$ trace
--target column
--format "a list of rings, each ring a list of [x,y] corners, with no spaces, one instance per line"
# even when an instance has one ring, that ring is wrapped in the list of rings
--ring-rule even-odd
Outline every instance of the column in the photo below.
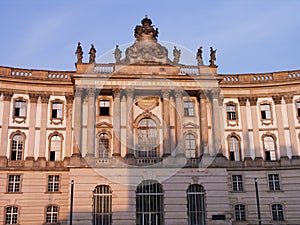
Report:
[[[46,145],[47,139],[46,134],[47,136],[46,130],[47,126],[48,114],[48,104],[50,96],[45,94],[40,96],[41,102],[41,115],[40,130],[40,134],[39,153],[39,157],[37,158],[44,159],[45,159],[46,149]]]
[[[261,160],[262,158],[260,145],[259,130],[258,126],[258,122],[257,101],[257,97],[251,97],[249,98],[251,115],[253,132],[253,138],[255,154],[255,160],[259,159]]]
[[[175,89],[175,101],[176,113],[175,111],[176,119],[176,145],[177,143],[176,151],[176,155],[181,156],[185,155],[183,143],[182,137],[182,133],[183,127],[182,127],[183,109],[182,95],[182,91],[181,89],[177,89],[176,91]]]
[[[127,127],[126,134],[126,157],[132,157],[134,156],[133,147],[133,107],[133,102],[134,90],[132,89],[126,89],[126,113],[127,117],[126,126]]]
[[[73,150],[73,155],[77,155],[77,156],[81,154],[81,147],[82,129],[82,89],[78,89],[77,87],[75,94],[74,107],[74,131]]]
[[[72,116],[73,104],[74,96],[72,95],[67,95],[66,98],[66,127],[65,144],[65,157],[69,157],[71,156],[72,140]]]
[[[247,102],[247,98],[245,97],[238,97],[238,99],[240,107],[241,116],[240,123],[241,121],[242,130],[243,146],[244,160],[251,160],[250,142],[248,126],[247,110],[246,108]]]
[[[299,157],[299,155],[297,147],[297,140],[295,124],[295,115],[293,111],[294,110],[293,103],[293,96],[291,95],[285,95],[284,98],[286,103],[287,113],[288,122],[289,128],[290,137],[292,152],[292,157],[295,158]]]
[[[219,112],[220,114],[219,101],[219,90],[212,90],[210,93],[211,106],[212,112],[212,133],[213,147],[210,151],[210,155],[213,156],[217,155],[217,154],[221,153],[221,131],[220,127],[221,127],[220,121],[220,117]]]
[[[11,105],[11,99],[13,95],[13,93],[11,92],[3,92],[3,109],[2,120],[1,137],[1,141],[0,145],[1,145],[0,153],[0,157],[6,157],[7,152],[8,138],[8,132],[9,120],[11,117],[10,111]]]
[[[273,100],[275,104],[275,110],[277,121],[278,136],[279,144],[279,149],[281,157],[282,158],[287,158],[287,153],[285,137],[283,120],[282,107],[282,97],[281,95],[279,96],[272,96]]]
[[[200,135],[201,151],[200,155],[203,154],[209,154],[208,143],[208,129],[207,112],[206,97],[203,91],[199,91],[200,105],[199,103],[200,121]]]
[[[121,156],[121,147],[120,143],[121,135],[121,111],[120,98],[121,90],[119,89],[114,89],[112,92],[114,97],[113,108],[113,133],[114,131],[113,138],[113,156]]]
[[[34,160],[35,141],[35,135],[36,119],[36,115],[37,103],[39,96],[40,95],[34,94],[29,94],[30,102],[30,109],[29,122],[28,141],[28,148],[26,160]]]
[[[86,156],[89,157],[94,157],[95,155],[95,99],[96,89],[91,88],[89,89],[88,90],[88,112],[87,131],[87,151]]]
[[[164,134],[163,144],[163,157],[167,157],[171,155],[170,135],[170,105],[169,100],[170,94],[170,90],[164,90],[162,91],[163,101],[163,130]]]

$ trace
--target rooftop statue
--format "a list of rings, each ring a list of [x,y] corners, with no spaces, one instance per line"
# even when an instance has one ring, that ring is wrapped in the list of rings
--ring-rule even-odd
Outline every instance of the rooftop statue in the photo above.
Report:
[[[115,53],[113,53],[117,64],[120,64],[121,62],[121,55],[122,51],[120,50],[118,45],[117,44],[114,52]]]
[[[179,62],[180,57],[181,53],[181,50],[177,49],[175,45],[174,47],[173,54],[174,58],[173,62],[176,64],[180,63]]]
[[[151,18],[150,20],[147,16],[147,14],[144,19],[141,20],[142,27],[141,25],[137,25],[135,28],[135,31],[134,36],[135,36],[137,41],[144,40],[157,40],[158,34],[158,28],[154,29],[154,27],[152,24]]]
[[[198,66],[201,65],[203,65],[203,61],[202,54],[203,53],[202,50],[203,47],[202,46],[198,49],[196,57]]]
[[[81,46],[79,41],[78,44],[78,45],[75,53],[77,57],[77,64],[81,64],[82,63],[83,55],[82,47]]]
[[[216,50],[217,52],[216,48],[215,51],[211,46],[210,49],[210,59],[209,63],[210,61],[210,66],[213,67],[217,67],[217,65],[215,65],[216,57]]]
[[[95,49],[93,44],[91,44],[91,48],[89,52],[90,56],[89,59],[89,63],[95,63],[96,53],[96,49]]]

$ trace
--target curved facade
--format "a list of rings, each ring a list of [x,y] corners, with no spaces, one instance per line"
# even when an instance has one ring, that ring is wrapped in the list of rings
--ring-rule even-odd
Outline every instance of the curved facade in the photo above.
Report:
[[[198,65],[193,66],[180,64],[178,49],[174,49],[174,60],[169,59],[167,49],[157,42],[157,32],[153,29],[151,19],[145,18],[135,30],[136,41],[124,52],[125,56],[116,49],[115,54],[116,62],[107,64],[95,63],[95,54],[90,52],[89,64],[82,62],[82,51],[79,47],[76,52],[78,60],[74,71],[50,71],[0,67],[0,136],[0,181],[1,209],[0,220],[5,224],[69,224],[70,204],[70,182],[74,181],[73,225],[98,224],[157,224],[192,224],[211,225],[234,224],[258,224],[254,179],[257,178],[262,222],[266,224],[299,224],[300,188],[300,145],[300,70],[262,74],[218,74],[213,49],[209,66],[203,65],[202,56],[198,51]]]

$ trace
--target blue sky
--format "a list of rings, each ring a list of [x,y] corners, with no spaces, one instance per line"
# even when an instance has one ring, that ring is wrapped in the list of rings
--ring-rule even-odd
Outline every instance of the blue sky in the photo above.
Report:
[[[300,51],[300,0],[216,0],[206,1],[198,0],[182,1],[154,0],[150,1],[98,0],[81,1],[73,0],[49,0],[45,1],[37,0],[1,0],[0,7],[1,42],[0,65],[33,69],[66,70],[74,70],[75,53],[77,42],[81,41],[84,51],[84,61],[88,61],[88,52],[90,44],[94,44],[97,50],[97,62],[101,62],[103,57],[99,57],[108,52],[108,56],[113,60],[111,52],[115,45],[120,44],[124,53],[126,44],[134,42],[133,29],[146,14],[151,18],[155,26],[159,28],[159,41],[165,43],[171,48],[175,45],[188,50],[183,52],[181,61],[190,64],[196,64],[195,55],[199,46],[204,46],[204,61],[208,64],[209,52],[209,47],[212,46],[217,49],[218,73],[253,73],[300,69],[299,55]]]

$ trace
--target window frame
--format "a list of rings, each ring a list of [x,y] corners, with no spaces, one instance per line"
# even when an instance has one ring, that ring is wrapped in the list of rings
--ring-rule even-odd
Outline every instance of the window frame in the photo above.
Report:
[[[261,124],[264,125],[269,125],[273,124],[274,117],[273,114],[272,109],[273,111],[273,104],[269,101],[263,101],[259,103],[259,108]],[[269,106],[269,110],[262,110],[263,105],[264,106],[267,105]],[[269,112],[269,116],[267,116],[267,113],[264,113],[266,118],[263,118],[263,112]]]
[[[238,126],[239,119],[238,108],[238,104],[232,101],[228,101],[230,102],[225,103],[226,115],[227,126]],[[234,106],[235,107],[235,111],[234,112],[232,111],[228,111],[227,108],[231,106]],[[235,119],[231,119],[231,116],[228,116],[232,114],[234,113],[235,117]]]
[[[59,221],[59,215],[60,207],[57,205],[48,205],[46,206],[45,207],[45,221],[44,225],[53,224],[57,225],[60,224]],[[48,212],[50,213],[50,217],[52,221],[53,219],[53,215],[55,215],[56,213],[57,217],[57,221],[53,222],[55,221],[51,222],[47,222],[48,210],[49,207],[52,207],[53,210],[54,206],[57,210],[57,212],[52,212],[54,211]]]
[[[47,174],[47,178],[46,193],[61,193],[61,175],[59,174]],[[58,181],[54,180],[55,181],[48,179],[51,177],[56,177],[56,176],[58,177]],[[59,184],[57,185],[58,187],[56,188],[55,184]],[[51,183],[51,187],[50,185]]]
[[[300,123],[300,98],[299,98],[294,101],[295,107],[296,112],[295,112],[297,120],[298,120],[298,123]],[[299,103],[299,108],[298,106]]]
[[[99,132],[98,131],[97,140],[97,147],[98,153],[97,151],[98,157],[98,158],[105,159],[109,158],[111,155],[111,135],[108,131],[104,130],[103,130]],[[104,139],[109,143],[107,143],[108,145],[108,149],[104,148],[106,149],[106,155],[101,154],[100,149],[101,151],[100,140],[102,144],[101,137],[102,133],[104,136],[105,134],[107,138]],[[103,138],[102,140],[104,140]]]
[[[265,161],[277,161],[278,159],[277,151],[277,147],[276,143],[277,139],[275,135],[271,133],[267,132],[268,133],[263,134],[261,138],[262,139],[262,143],[264,152]],[[269,137],[273,139],[274,146],[274,150],[270,151],[271,150],[267,150],[266,146],[270,146],[268,145],[266,145],[265,138],[268,138]],[[275,159],[272,159],[272,151],[275,157]],[[268,154],[267,156],[267,152],[269,152]],[[268,159],[269,158],[271,159]]]
[[[60,99],[56,98],[56,99],[50,101],[50,124],[58,125],[63,123],[64,117],[64,101]],[[54,104],[61,104],[61,118],[55,117],[53,117],[53,110],[54,110],[53,108]]]
[[[269,191],[281,191],[281,181],[280,174],[278,173],[271,173],[267,174],[268,183]],[[278,177],[278,180],[274,179],[273,180],[274,176],[275,175],[279,176]],[[270,180],[270,176],[273,176],[273,178],[271,179]],[[277,187],[276,185],[277,183]]]
[[[112,190],[110,186],[108,185],[97,185],[93,191],[93,214],[93,222],[92,220],[93,225],[111,225],[112,223]],[[108,203],[108,206],[105,206],[105,203]],[[96,191],[100,193],[95,193]],[[105,193],[101,193],[102,191]],[[107,219],[105,222],[105,218]],[[101,206],[101,207],[98,206],[102,205]]]
[[[280,203],[274,203],[272,204],[271,205],[271,209],[272,221],[285,221],[285,214],[284,216],[285,211],[284,209],[284,205]],[[281,209],[278,209],[278,206],[281,206]],[[275,214],[273,213],[276,213],[276,216],[274,216]],[[277,209],[272,208],[274,207]]]
[[[232,133],[227,136],[228,150],[228,160],[232,162],[237,161],[242,161],[242,153],[241,144],[241,140],[240,136],[235,133]],[[234,151],[231,151],[231,139],[232,137],[236,138],[238,147],[238,152],[234,149]],[[231,156],[231,152],[235,153],[234,154],[234,160],[232,160]],[[237,158],[237,153],[238,153],[238,157]]]
[[[197,139],[197,135],[193,132],[189,131],[184,134],[184,147],[186,159],[187,158],[189,159],[196,158],[198,157],[198,153],[197,148],[198,150]],[[189,141],[189,146],[191,147],[191,141],[194,141],[194,144],[195,148],[191,148],[187,148],[187,141]],[[195,138],[193,139],[187,139],[188,134],[189,135],[191,135]],[[190,154],[189,154],[187,154],[189,150],[190,153]],[[190,157],[193,155],[194,155],[194,157]],[[193,153],[194,150],[194,154],[192,154],[191,153]]]
[[[196,116],[196,112],[195,107],[196,106],[195,101],[191,99],[192,100],[184,100],[183,103],[183,111],[184,117],[194,117]],[[192,106],[189,105],[191,104]]]
[[[205,225],[206,223],[206,197],[205,190],[203,186],[199,184],[191,184],[187,189],[186,193],[187,201],[187,211],[188,223],[189,225],[198,224],[201,222],[201,225]],[[193,204],[193,199],[195,202],[195,199],[198,200],[196,205],[201,207],[198,208],[193,206],[196,204]],[[191,189],[195,189],[198,188],[201,190],[189,190]],[[191,208],[196,210],[192,211]],[[192,219],[196,219],[196,221],[194,220]]]
[[[25,123],[27,117],[27,113],[28,101],[26,98],[22,97],[18,97],[13,99],[13,115],[12,113],[13,122],[20,123]],[[25,102],[24,115],[25,116],[19,115],[15,115],[16,113],[16,102]]]
[[[98,98],[98,111],[97,115],[103,117],[110,117],[112,114],[112,103],[111,99],[107,98],[100,97],[102,98]],[[104,102],[109,102],[109,106],[108,107],[102,106],[104,108],[108,108],[108,115],[105,114],[101,115],[101,101]]]
[[[232,191],[235,192],[242,192],[246,191],[244,189],[244,175],[242,174],[231,174],[231,181]],[[241,180],[235,180],[234,177],[241,177]]]
[[[48,136],[48,161],[61,161],[62,159],[63,146],[63,142],[64,138],[62,134],[56,131],[52,133]],[[51,158],[51,152],[53,152],[51,148],[52,144],[52,143],[51,139],[55,136],[61,137],[60,138],[60,143],[61,141],[60,145],[59,158],[58,160],[55,153],[55,160],[50,160]],[[55,150],[54,152],[56,152]]]
[[[4,213],[5,211],[4,220],[4,224],[6,225],[15,224],[19,224],[19,223],[20,207],[15,205],[9,205],[5,207],[4,208]],[[7,224],[8,214],[7,210],[8,208],[17,209],[17,212],[11,212],[10,215],[10,222],[8,223]],[[10,223],[14,221],[14,219],[12,219],[12,215],[16,215],[16,223]]]
[[[246,205],[241,203],[236,203],[238,204],[234,204],[234,217],[235,221],[247,221],[247,217],[246,210],[247,212],[246,208]],[[244,208],[242,209],[241,210],[241,205]],[[237,208],[238,205],[238,210]]]
[[[11,133],[10,136],[10,158],[8,158],[12,161],[20,161],[24,160],[25,147],[25,143],[26,139],[25,133],[24,133],[19,130],[16,131]],[[13,139],[15,135],[20,135],[22,138],[22,149],[19,149],[18,147],[20,144],[17,145],[15,150],[14,152],[16,152],[15,157],[15,159],[12,159],[13,157],[13,148],[15,144]],[[21,158],[18,157],[19,152],[21,152]]]
[[[16,194],[14,193],[19,194],[23,192],[21,192],[22,188],[22,178],[23,178],[22,174],[9,174],[11,173],[7,174],[7,193],[12,194]],[[20,180],[16,182],[15,180],[12,182],[10,182],[10,176],[20,176]],[[10,191],[10,184],[13,183],[13,191]],[[18,190],[16,192],[15,188],[16,184],[20,185],[18,186]]]

